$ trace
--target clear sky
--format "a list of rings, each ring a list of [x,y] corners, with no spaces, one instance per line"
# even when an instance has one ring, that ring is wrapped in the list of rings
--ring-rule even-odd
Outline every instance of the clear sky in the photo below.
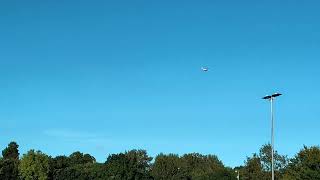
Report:
[[[280,153],[292,156],[305,145],[318,145],[320,136],[319,126],[320,88],[320,22],[319,1],[290,0],[286,1],[219,1],[203,0],[197,1],[167,0],[157,1],[143,0],[131,1],[35,0],[24,1],[10,0],[0,0],[0,150],[12,140],[19,142],[21,155],[30,149],[39,149],[50,155],[69,154],[77,150],[94,155],[99,162],[104,162],[108,154],[121,152],[135,148],[146,149],[152,157],[159,153],[182,153],[196,152],[207,154],[216,154],[228,166],[241,165],[248,156],[255,152],[270,139],[270,104],[260,98],[275,91],[285,94],[276,101],[275,147]],[[206,73],[201,71],[201,66],[210,66],[210,71]]]

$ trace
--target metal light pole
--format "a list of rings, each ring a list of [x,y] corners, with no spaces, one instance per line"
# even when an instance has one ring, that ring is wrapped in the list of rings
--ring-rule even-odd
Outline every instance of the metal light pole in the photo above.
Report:
[[[274,119],[273,106],[273,102],[275,99],[277,97],[283,94],[277,93],[276,93],[272,95],[268,95],[262,98],[263,99],[269,100],[271,105],[271,125],[272,123],[271,128],[271,159],[272,157],[271,161],[272,175],[272,180],[274,180]]]

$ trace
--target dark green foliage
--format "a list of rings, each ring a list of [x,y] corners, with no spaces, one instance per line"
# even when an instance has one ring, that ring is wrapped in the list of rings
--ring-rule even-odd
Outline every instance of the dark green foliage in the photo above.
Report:
[[[9,146],[7,147],[2,151],[2,155],[4,159],[8,159],[17,160],[19,159],[19,154],[18,147],[19,147],[17,143],[15,142],[11,142],[7,145]]]
[[[222,162],[216,157],[218,156],[211,155],[207,155],[207,156],[199,154],[200,153],[192,153],[190,154],[186,154],[180,158],[184,161],[185,165],[186,163],[186,168],[188,173],[188,177],[191,179],[196,179],[204,177],[202,176],[207,176],[210,174],[216,173],[225,167],[223,166]]]
[[[269,180],[271,177],[271,148],[270,144],[262,146],[259,153],[247,158],[244,165],[233,169],[224,166],[217,156],[211,155],[204,155],[197,153],[192,153],[181,156],[174,154],[160,154],[156,156],[155,161],[151,163],[152,158],[148,156],[146,150],[133,150],[122,153],[109,155],[105,163],[97,163],[94,157],[88,154],[84,154],[78,151],[73,153],[69,156],[57,156],[53,158],[39,151],[29,150],[19,161],[19,155],[18,146],[15,142],[11,142],[2,152],[3,157],[0,157],[0,180],[236,180],[239,171],[241,180]],[[288,161],[287,157],[280,155],[275,151],[275,180],[320,180],[320,148],[316,146],[310,147],[305,146],[296,156]]]
[[[188,176],[186,163],[177,155],[173,154],[166,155],[162,154],[159,154],[156,158],[151,170],[151,173],[155,180],[161,180],[180,179],[187,179]]]
[[[150,166],[150,162],[152,158],[148,156],[145,150],[132,150],[127,152],[118,154],[113,154],[108,157],[106,163],[109,179],[125,180],[151,179],[149,172]]]
[[[56,178],[61,171],[70,166],[70,163],[68,157],[64,156],[58,156],[54,158],[50,158],[49,165],[50,166],[49,175],[48,175],[50,180],[52,180]]]
[[[271,170],[271,146],[270,144],[266,144],[261,147],[259,153],[259,157],[261,161],[263,170],[270,172]],[[283,171],[286,167],[288,163],[288,159],[287,157],[283,155],[279,155],[277,151],[274,151],[274,167],[275,171],[279,172],[283,172]]]
[[[151,173],[155,180],[165,180],[169,179],[173,180],[178,179],[186,179],[184,180],[192,179],[197,180],[216,179],[229,180],[233,180],[235,177],[233,170],[225,168],[221,161],[217,157],[213,155],[207,155],[207,156],[196,153],[190,153],[192,154],[187,154],[181,157],[177,155],[172,154],[166,155],[161,154],[157,156],[153,165]]]
[[[253,157],[247,158],[244,168],[241,171],[240,169],[242,179],[247,180],[262,180],[266,178],[263,169],[260,158],[259,158],[257,154],[254,154]]]
[[[97,163],[96,162],[94,157],[88,154],[84,154],[78,151],[73,153],[68,157],[64,156],[58,156],[50,160],[50,168],[49,179],[52,180],[61,180],[78,179],[83,180],[87,179],[89,180],[100,179],[104,179],[102,178],[107,176],[106,175],[102,175],[107,171],[104,169],[104,165]]]
[[[70,165],[84,164],[91,163],[95,163],[95,161],[96,161],[94,157],[88,154],[84,154],[78,151],[73,153],[69,156],[69,159]]]
[[[271,146],[270,144],[266,144],[261,147],[258,156],[257,154],[253,154],[253,156],[247,158],[245,165],[242,169],[238,170],[240,171],[240,175],[242,179],[255,180],[259,180],[270,179],[271,177]],[[286,156],[280,155],[275,150],[274,152],[274,164],[275,179],[278,180],[283,178],[284,171],[287,166],[288,162],[288,160]]]
[[[10,142],[6,148],[2,151],[3,158],[0,161],[0,179],[3,180],[14,180],[18,179],[19,175],[19,169],[18,171],[19,161],[19,155],[18,144],[15,142]]]
[[[11,159],[1,159],[0,162],[0,179],[3,180],[17,180],[19,176],[18,163],[19,162]]]
[[[193,179],[197,180],[235,180],[237,179],[235,174],[233,170],[228,168],[222,168],[224,169],[220,169],[211,173],[202,175],[196,178]]]
[[[303,146],[305,147],[293,158],[292,158],[286,171],[285,176],[286,179],[307,180],[316,180],[320,179],[320,148],[316,146],[310,147]]]
[[[58,156],[56,157],[51,159],[50,162],[50,167],[54,169],[63,169],[69,166],[70,166],[71,163],[70,162],[68,157],[64,156]]]
[[[106,172],[106,168],[104,164],[94,163],[96,164],[81,164],[67,167],[56,171],[54,177],[53,175],[53,180],[99,180],[108,179]]]

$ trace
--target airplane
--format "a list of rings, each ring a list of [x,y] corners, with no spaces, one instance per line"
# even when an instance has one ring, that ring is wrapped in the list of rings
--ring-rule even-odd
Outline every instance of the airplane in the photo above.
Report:
[[[206,72],[210,70],[206,67],[201,67],[201,71],[202,69],[205,73]]]

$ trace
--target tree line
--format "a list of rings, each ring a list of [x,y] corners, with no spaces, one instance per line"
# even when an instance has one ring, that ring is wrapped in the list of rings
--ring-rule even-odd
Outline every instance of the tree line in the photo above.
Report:
[[[239,171],[239,179],[244,180],[266,180],[271,178],[271,148],[270,144],[263,145],[258,153],[255,153],[248,157],[242,166],[233,168],[225,166],[221,160],[215,155],[204,155],[197,153],[191,153],[180,156],[176,154],[159,154],[154,159],[148,155],[145,150],[132,150],[116,154],[110,154],[104,163],[96,162],[95,158],[89,154],[85,154],[78,151],[68,156],[60,156],[52,157],[40,151],[30,150],[27,153],[20,156],[19,151],[19,145],[15,142],[11,142],[3,150],[0,159],[0,179],[3,180],[237,180]],[[276,152],[274,156],[275,160],[275,179],[280,180],[320,180],[320,148],[317,146],[306,147],[305,145],[293,158],[289,158]]]

